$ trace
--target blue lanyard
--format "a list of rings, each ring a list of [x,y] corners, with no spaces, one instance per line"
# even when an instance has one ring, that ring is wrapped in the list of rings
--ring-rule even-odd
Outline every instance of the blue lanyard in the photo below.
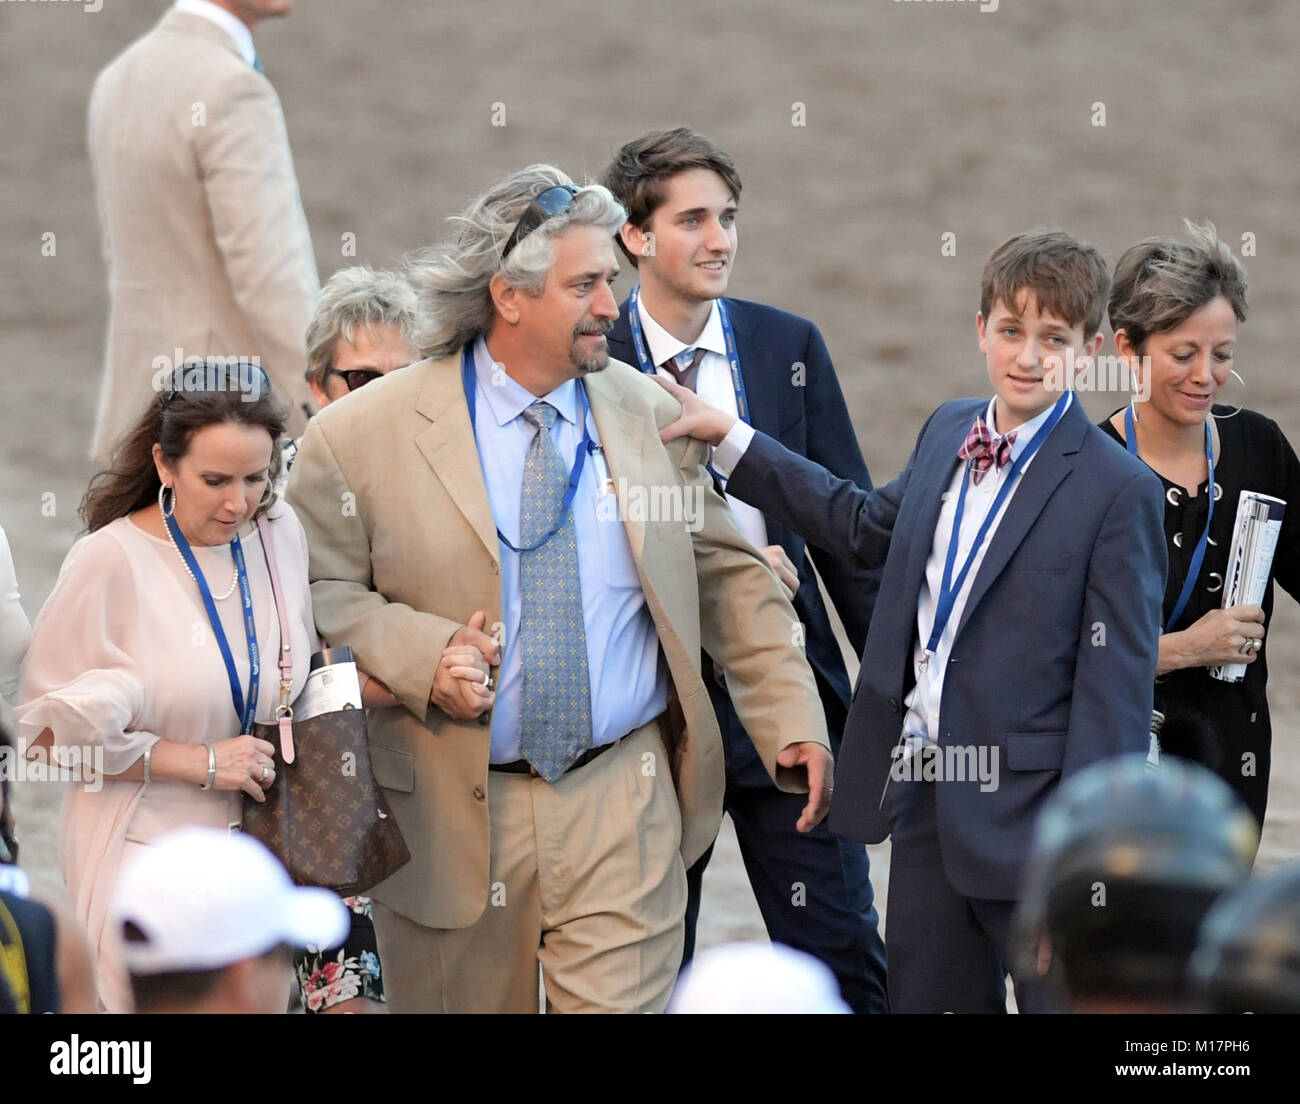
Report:
[[[740,366],[733,328],[729,318],[729,313],[724,300],[720,298],[716,301],[723,330],[728,362],[740,420],[749,425],[747,396]],[[650,359],[639,315],[639,284],[630,291],[628,302],[628,317],[640,370],[647,374],[656,374],[657,368]]]
[[[234,709],[241,722],[240,734],[251,733],[259,690],[260,672],[260,660],[256,634],[251,592],[241,543],[237,535],[232,538],[231,549],[236,567],[242,602],[250,666],[250,681],[246,699],[241,690],[232,652],[215,606],[210,589],[188,542],[174,518],[169,516],[164,519],[176,545],[195,579],[227,670]]]
[[[1205,444],[1208,473],[1208,502],[1205,526],[1193,553],[1188,572],[1177,601],[1164,629],[1166,633],[1170,632],[1186,608],[1200,573],[1207,547],[1213,513],[1215,477],[1212,433],[1207,419],[1205,426]],[[1125,410],[1124,418],[1126,445],[1128,452],[1135,457],[1139,457],[1131,403]]]
[[[596,449],[587,427],[585,390],[579,382],[577,389],[578,422],[582,428],[582,437],[569,476],[568,484],[559,517],[554,527],[535,544],[518,548],[497,527],[496,532],[499,540],[514,552],[519,553],[536,550],[546,544],[566,523],[572,507],[588,453]],[[471,426],[477,449],[476,407],[477,401],[477,381],[474,369],[471,342],[464,346],[462,361],[462,377]]]
[[[1019,473],[1040,447],[1064,414],[1071,397],[1067,391],[1055,404],[1049,417],[1039,428],[1017,459],[1013,461],[997,494],[987,512],[955,581],[953,575],[968,483],[969,462],[963,475],[949,541],[933,627],[926,648],[927,658],[935,653],[969,571],[988,534],[990,528],[1008,497]]]

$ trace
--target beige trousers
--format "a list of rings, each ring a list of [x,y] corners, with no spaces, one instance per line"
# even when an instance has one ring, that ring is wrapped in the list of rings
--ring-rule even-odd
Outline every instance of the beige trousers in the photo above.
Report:
[[[535,1013],[539,1011],[538,966],[549,1012],[660,1012],[673,988],[683,948],[686,881],[680,850],[680,813],[657,721],[642,727],[593,761],[552,784],[531,776],[489,772],[491,884],[487,906],[475,924],[463,929],[434,929],[414,922],[374,901],[374,919],[390,1012]]]

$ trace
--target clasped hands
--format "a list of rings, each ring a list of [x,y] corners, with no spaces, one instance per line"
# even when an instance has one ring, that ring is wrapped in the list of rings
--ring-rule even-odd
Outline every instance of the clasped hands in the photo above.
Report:
[[[475,719],[494,705],[496,694],[489,672],[500,660],[499,643],[484,631],[486,612],[477,610],[470,620],[453,634],[440,659],[429,700],[450,717],[460,720]]]

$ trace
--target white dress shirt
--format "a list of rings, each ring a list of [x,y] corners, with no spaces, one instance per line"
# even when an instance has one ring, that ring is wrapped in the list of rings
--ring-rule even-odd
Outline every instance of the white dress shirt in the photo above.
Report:
[[[945,493],[918,601],[917,616],[917,638],[913,658],[916,685],[906,699],[907,711],[902,732],[908,757],[924,743],[937,744],[944,676],[951,649],[972,587],[987,550],[1025,472],[1033,462],[1032,456],[1019,470],[1016,483],[1006,497],[966,575],[933,656],[923,665],[927,643],[934,625],[945,562],[962,479],[968,477],[969,464],[959,464]],[[1001,469],[992,466],[978,485],[971,481],[965,500],[953,576],[959,572],[979,530],[1010,469],[1010,464]],[[738,421],[714,452],[713,467],[728,477],[745,453],[755,435],[752,428]],[[1010,460],[1016,461],[1054,408],[1050,407],[1017,429]],[[998,436],[995,417],[996,400],[991,400],[984,415],[993,436]],[[1074,399],[1071,392],[1064,410],[1068,410]]]
[[[971,479],[966,494],[953,571],[954,579],[970,553],[975,538],[1011,467],[990,467],[978,486],[970,476],[970,463],[960,463],[945,492],[919,596],[917,611],[917,638],[912,659],[916,684],[906,699],[907,711],[902,729],[908,755],[914,754],[923,744],[938,745],[940,707],[946,667],[967,600],[986,553],[1025,473],[1034,460],[1030,457],[1021,468],[970,567],[957,594],[946,626],[928,663],[922,663],[934,624],[945,564],[962,479]],[[1018,459],[1052,411],[1052,406],[1018,428],[1011,450],[1011,461]],[[995,419],[996,400],[991,400],[984,416],[995,439],[998,435]],[[1071,394],[1066,404],[1067,411],[1074,398]]]
[[[646,308],[643,299],[638,295],[638,309],[649,356],[659,375],[670,380],[675,378],[661,365],[687,350],[704,349],[705,353],[699,364],[694,391],[710,405],[739,417],[739,409],[726,352],[725,336],[716,300],[712,303],[708,320],[696,341],[689,345],[676,338],[655,321]],[[728,495],[727,500],[740,530],[760,550],[769,544],[766,523],[761,511]],[[724,472],[714,463],[714,469],[725,483],[731,469]]]
[[[252,33],[248,26],[230,12],[207,0],[175,0],[175,10],[201,17],[220,27],[233,39],[240,53],[251,67],[255,64],[256,54]]]

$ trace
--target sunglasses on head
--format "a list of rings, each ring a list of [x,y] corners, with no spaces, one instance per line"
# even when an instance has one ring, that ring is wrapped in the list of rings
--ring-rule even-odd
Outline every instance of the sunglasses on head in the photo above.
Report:
[[[354,391],[380,377],[384,374],[378,371],[366,369],[354,369],[341,371],[329,366],[325,371],[325,376],[336,375],[343,379],[349,391]]]
[[[169,407],[179,398],[189,394],[199,395],[227,391],[247,393],[251,401],[272,391],[270,378],[261,364],[247,358],[196,358],[189,358],[172,371],[169,378],[163,381],[162,386],[167,393],[163,405]]]
[[[580,190],[576,185],[557,185],[544,190],[536,196],[525,210],[515,227],[502,252],[502,261],[504,261],[521,240],[548,220],[566,211],[570,206]]]

